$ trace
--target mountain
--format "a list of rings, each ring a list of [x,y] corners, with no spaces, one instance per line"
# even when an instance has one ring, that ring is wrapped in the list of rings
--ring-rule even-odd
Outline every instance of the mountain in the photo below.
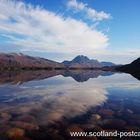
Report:
[[[90,59],[86,56],[80,55],[76,57],[71,61],[63,61],[62,63],[66,66],[70,68],[101,68],[102,66],[102,64],[96,60],[92,59]]]
[[[118,67],[115,68],[119,71],[120,71],[124,72],[129,73],[136,78],[140,80],[140,56],[139,58],[132,62],[132,63]]]
[[[61,62],[67,67],[72,68],[82,68],[80,67],[85,68],[100,68],[108,66],[107,67],[115,66],[115,64],[111,62],[99,62],[98,60],[92,59],[90,59],[86,56],[80,55],[76,57],[72,60],[70,61],[65,61]]]
[[[34,57],[22,54],[23,53],[13,53],[7,54],[1,53],[0,56],[0,69],[9,68],[17,69],[20,68],[28,68],[26,69],[30,68],[28,69],[35,68],[41,69],[44,68],[60,68],[64,67],[64,65],[60,63],[46,59],[38,57]]]

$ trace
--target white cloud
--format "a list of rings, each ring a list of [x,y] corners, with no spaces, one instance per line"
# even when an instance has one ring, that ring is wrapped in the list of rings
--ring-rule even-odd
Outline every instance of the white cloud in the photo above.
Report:
[[[92,20],[95,21],[100,21],[106,19],[108,19],[112,16],[108,13],[104,13],[106,12],[102,11],[99,12],[92,8],[88,7],[88,4],[82,3],[83,2],[79,2],[76,0],[69,0],[67,4],[68,8],[71,8],[77,11],[78,12],[84,12],[86,16],[87,17]]]
[[[107,47],[108,43],[108,37],[103,33],[95,28],[88,26],[85,22],[76,20],[77,19],[63,17],[55,13],[39,7],[35,7],[31,5],[28,5],[20,1],[20,2],[15,1],[11,0],[0,0],[0,31],[1,35],[2,35],[9,39],[9,40],[12,48],[12,45],[18,46],[22,51],[22,49],[34,51],[54,52],[61,53],[66,53],[75,55],[80,54],[91,55],[97,52],[99,52],[103,50]],[[87,6],[82,4],[81,4],[77,6],[79,7],[79,10]]]
[[[67,7],[73,8],[77,10],[84,10],[87,6],[88,5],[81,2],[77,2],[77,0],[69,0],[67,4],[69,6]]]
[[[130,63],[136,59],[140,57],[140,50],[139,48],[135,49],[137,48],[130,49],[132,48],[122,48],[124,47],[120,48],[115,48],[115,47],[112,49],[108,47],[104,52],[100,52],[95,54],[94,57],[100,61],[111,61],[117,64],[125,64]]]

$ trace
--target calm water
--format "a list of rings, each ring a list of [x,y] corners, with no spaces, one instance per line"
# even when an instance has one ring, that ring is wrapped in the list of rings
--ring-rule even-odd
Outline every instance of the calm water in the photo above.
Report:
[[[55,140],[72,139],[69,134],[69,131],[99,131],[104,130],[109,131],[113,130],[124,131],[140,131],[140,82],[129,74],[98,71],[24,71],[22,72],[14,72],[0,73],[0,134],[0,140],[6,140],[10,138],[14,138],[15,136],[28,140],[54,139]]]

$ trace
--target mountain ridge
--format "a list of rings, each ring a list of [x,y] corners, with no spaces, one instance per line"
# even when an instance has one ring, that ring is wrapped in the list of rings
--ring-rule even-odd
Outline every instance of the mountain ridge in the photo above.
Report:
[[[105,66],[106,65],[102,65],[102,63],[95,59],[89,59],[87,56],[81,55],[76,56],[75,58],[70,61],[64,61],[61,63],[44,58],[39,57],[35,57],[27,55],[20,53],[0,53],[0,65],[1,69],[7,68],[11,68],[16,69],[14,68],[31,69],[42,69],[57,68],[62,69],[66,68],[70,69],[75,68],[75,69],[92,68],[99,68],[99,69]],[[112,62],[104,62],[109,64]]]
[[[3,68],[8,68],[6,67],[11,68],[56,68],[56,67],[60,68],[64,67],[64,65],[60,63],[50,60],[44,58],[29,56],[30,55],[25,55],[21,53],[11,53],[7,54],[3,53],[0,53],[0,67]]]

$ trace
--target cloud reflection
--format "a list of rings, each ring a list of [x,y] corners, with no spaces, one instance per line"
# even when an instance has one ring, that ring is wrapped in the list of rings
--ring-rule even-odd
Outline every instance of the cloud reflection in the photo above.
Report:
[[[8,94],[12,97],[8,98],[5,102],[8,102],[8,104],[2,103],[0,104],[3,105],[3,109],[0,111],[6,111],[10,113],[12,112],[17,113],[21,115],[26,114],[31,114],[35,116],[36,118],[37,123],[41,125],[47,125],[51,123],[55,123],[56,121],[60,121],[64,118],[68,118],[67,119],[75,117],[81,115],[85,113],[92,107],[94,107],[100,105],[106,101],[107,99],[106,95],[107,91],[99,85],[93,84],[92,82],[88,81],[84,83],[79,83],[75,82],[71,79],[66,79],[63,77],[59,76],[59,81],[60,79],[63,84],[55,84],[56,82],[57,83],[57,78],[54,77],[53,80],[54,84],[48,86],[46,82],[46,87],[42,87],[34,89],[26,88],[21,89],[23,90],[18,91],[18,90]]]

